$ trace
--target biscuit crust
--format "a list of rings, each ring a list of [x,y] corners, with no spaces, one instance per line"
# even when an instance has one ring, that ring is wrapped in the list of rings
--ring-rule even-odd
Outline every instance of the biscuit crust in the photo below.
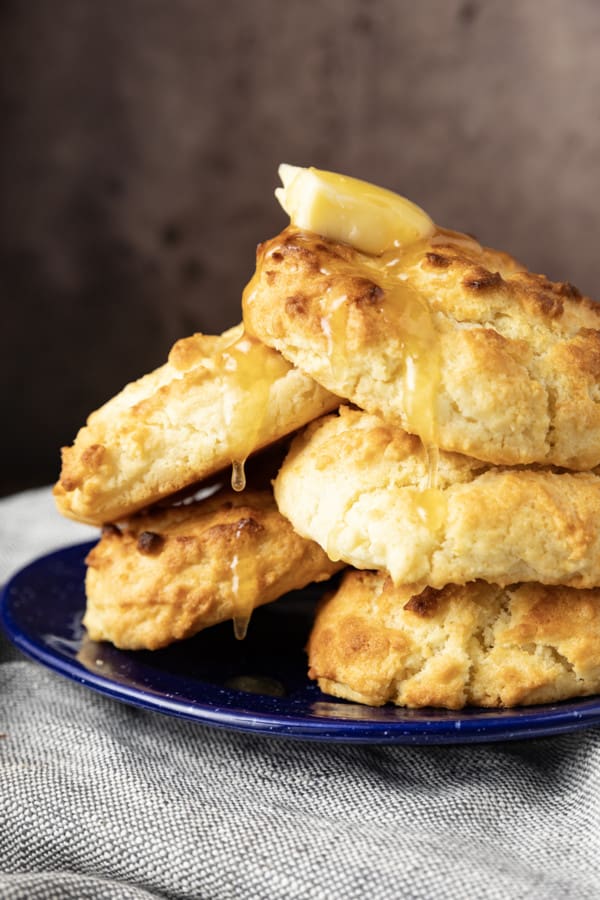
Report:
[[[78,520],[99,525],[124,518],[244,458],[336,406],[339,401],[305,374],[289,365],[277,352],[242,334],[241,325],[218,336],[196,334],[175,343],[167,363],[128,386],[91,415],[71,446],[63,448],[61,478],[53,490],[60,513]]]
[[[244,320],[249,330],[334,393],[445,450],[460,452],[497,465],[550,464],[582,471],[600,464],[600,306],[585,298],[569,283],[553,283],[543,276],[529,273],[508,255],[484,248],[468,236],[442,230],[407,248],[375,258],[347,246],[291,227],[258,248],[256,273],[243,295]]]
[[[504,707],[552,702],[600,692],[600,591],[526,584],[502,587],[478,581],[465,586],[450,585],[439,591],[428,588],[420,594],[410,586],[394,587],[389,577],[382,573],[350,571],[343,576],[340,588],[320,605],[308,644],[310,675],[325,693],[374,706],[390,703],[408,707],[440,707],[459,709],[465,706]]]
[[[191,636],[205,628],[226,620],[247,618],[255,607],[275,600],[286,592],[329,577],[342,566],[330,561],[318,545],[295,534],[290,524],[278,513],[271,491],[247,489],[242,494],[225,489],[204,500],[154,511],[132,518],[120,527],[106,526],[99,542],[88,555],[86,581],[87,606],[83,622],[92,641],[106,640],[123,649],[156,649]]]
[[[545,469],[493,467],[466,456],[441,452],[437,469],[437,488],[428,487],[428,458],[420,440],[368,413],[342,407],[339,416],[328,416],[308,426],[294,441],[275,481],[274,490],[279,509],[302,535],[318,542],[332,559],[340,559],[357,568],[389,571],[395,584],[411,584],[440,588],[449,583],[461,584],[478,579],[501,585],[527,581],[587,588],[600,586],[600,475],[593,473],[556,472]]]

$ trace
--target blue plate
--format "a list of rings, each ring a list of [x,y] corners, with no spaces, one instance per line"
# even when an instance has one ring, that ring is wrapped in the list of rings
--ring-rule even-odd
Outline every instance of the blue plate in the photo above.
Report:
[[[87,687],[121,701],[150,710],[234,730],[299,739],[380,744],[481,742],[544,736],[572,730],[600,723],[600,697],[504,711],[463,710],[459,713],[435,709],[405,710],[392,707],[373,708],[329,698],[307,679],[304,647],[319,590],[309,589],[293,593],[254,612],[246,641],[235,641],[230,622],[212,628],[191,639],[158,651],[121,651],[108,644],[89,641],[81,624],[85,602],[84,588],[85,558],[93,543],[72,546],[40,558],[16,574],[3,590],[1,610],[3,626],[16,646],[33,659]]]

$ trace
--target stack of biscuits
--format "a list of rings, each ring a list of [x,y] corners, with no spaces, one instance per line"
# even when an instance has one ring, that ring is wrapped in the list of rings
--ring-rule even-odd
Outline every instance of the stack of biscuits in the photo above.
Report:
[[[243,324],[218,337],[195,335],[177,343],[164,366],[133,384],[91,416],[71,447],[66,449],[55,499],[64,514],[103,526],[102,538],[88,557],[86,626],[90,637],[131,649],[160,647],[229,618],[242,638],[254,607],[345,568],[340,583],[320,604],[308,644],[309,674],[325,693],[370,705],[499,707],[547,702],[600,692],[600,351],[600,308],[570,285],[531,274],[506,254],[486,249],[469,236],[436,227],[423,211],[390,193],[341,176],[283,167],[281,203],[292,218],[289,228],[258,248],[256,272],[243,294]],[[233,489],[223,484],[222,471],[233,466]]]

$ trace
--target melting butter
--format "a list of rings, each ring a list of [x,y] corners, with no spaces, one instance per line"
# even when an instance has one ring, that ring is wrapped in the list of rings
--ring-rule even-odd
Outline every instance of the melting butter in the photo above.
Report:
[[[369,280],[381,290],[381,299],[375,298],[384,326],[397,344],[397,351],[401,364],[400,382],[403,423],[407,430],[419,435],[429,449],[429,487],[436,487],[435,449],[438,444],[438,424],[437,401],[440,378],[440,357],[439,340],[429,305],[410,285],[408,269],[424,251],[429,240],[435,240],[438,234],[447,238],[448,233],[437,230],[432,220],[422,209],[404,197],[357,179],[312,168],[301,168],[283,164],[278,171],[284,186],[276,190],[276,196],[295,226],[346,243],[368,255],[347,265],[347,275],[354,275],[362,268]],[[322,330],[325,336],[332,375],[332,390],[347,366],[352,349],[348,334],[350,305],[347,297],[330,293],[323,298]]]
[[[355,178],[313,168],[303,168],[283,164],[278,168],[283,187],[276,188],[275,195],[295,226],[332,239],[345,242],[364,252],[378,254],[393,246],[408,244],[431,235],[436,227],[425,211],[407,199],[395,193]]]
[[[436,227],[426,212],[406,198],[358,179],[312,168],[303,168],[282,164],[278,170],[283,185],[274,193],[296,227],[351,245],[363,254],[362,259],[339,265],[349,275],[364,274],[382,293],[373,299],[400,361],[398,381],[402,422],[406,430],[420,436],[426,450],[427,486],[423,493],[420,512],[427,521],[439,520],[444,501],[438,496],[439,396],[441,357],[439,337],[429,303],[410,284],[410,269],[419,263],[429,248],[448,243],[471,251],[480,247],[472,237]],[[323,298],[323,313],[320,324],[325,337],[332,378],[330,388],[335,391],[353,353],[350,329],[350,300],[342,294],[335,296],[333,286]]]

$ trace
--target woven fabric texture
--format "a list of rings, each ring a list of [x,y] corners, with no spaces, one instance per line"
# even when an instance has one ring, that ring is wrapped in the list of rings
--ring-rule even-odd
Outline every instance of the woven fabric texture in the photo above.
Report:
[[[141,900],[145,898],[198,898],[216,900],[275,898],[349,898],[435,898],[497,900],[521,898],[597,898],[600,893],[600,731],[595,728],[554,738],[473,746],[389,747],[299,743],[227,732],[142,711],[96,694],[25,659],[3,638],[0,642],[0,893],[1,900]],[[0,501],[0,579],[46,550],[88,538],[94,531],[61,520],[54,512],[48,489],[40,489]]]

